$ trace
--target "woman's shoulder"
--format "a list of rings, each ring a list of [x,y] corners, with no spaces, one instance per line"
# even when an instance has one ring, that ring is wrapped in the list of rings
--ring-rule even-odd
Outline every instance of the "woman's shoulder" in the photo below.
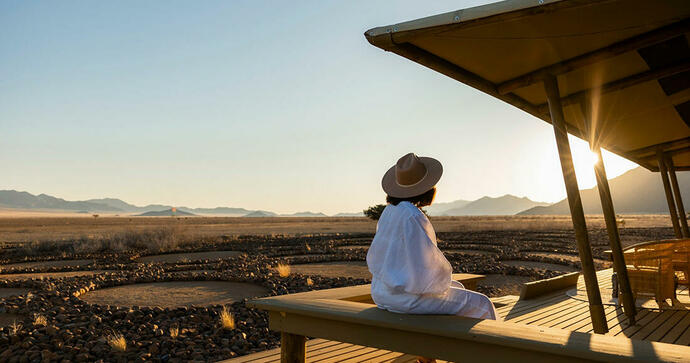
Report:
[[[418,207],[411,203],[406,201],[403,201],[398,204],[398,208],[402,214],[406,217],[412,218],[416,218],[425,217],[421,210]]]

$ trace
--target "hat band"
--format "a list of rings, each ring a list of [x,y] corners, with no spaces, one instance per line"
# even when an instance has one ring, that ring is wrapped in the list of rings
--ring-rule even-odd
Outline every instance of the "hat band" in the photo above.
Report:
[[[412,184],[405,185],[398,182],[397,178],[395,178],[395,181],[397,185],[404,188],[408,188],[413,187],[419,184],[426,179],[427,176],[429,171],[427,167],[426,170],[426,171],[422,178],[421,178],[416,182]]]

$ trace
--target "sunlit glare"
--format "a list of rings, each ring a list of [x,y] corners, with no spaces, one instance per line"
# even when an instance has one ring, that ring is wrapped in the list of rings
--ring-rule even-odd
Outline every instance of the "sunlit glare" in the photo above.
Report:
[[[590,188],[596,185],[596,180],[594,168],[597,163],[601,161],[598,157],[598,155],[590,150],[588,143],[576,138],[571,137],[571,148],[576,175],[580,189]],[[638,166],[636,164],[602,149],[602,155],[607,176],[610,179],[620,175],[626,171]]]

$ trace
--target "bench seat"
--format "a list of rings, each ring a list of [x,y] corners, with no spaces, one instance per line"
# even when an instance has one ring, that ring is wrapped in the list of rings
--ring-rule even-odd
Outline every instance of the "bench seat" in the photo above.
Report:
[[[690,351],[690,347],[617,337],[584,333],[545,327],[444,315],[420,315],[398,314],[382,310],[367,302],[366,295],[369,285],[351,287],[272,297],[249,301],[249,306],[268,311],[270,329],[281,332],[281,362],[305,362],[305,336],[314,337],[415,355],[431,357],[451,361],[470,361],[483,362],[506,361],[532,361],[536,362],[557,361],[567,362],[598,361],[612,362],[619,361],[661,361],[678,362],[687,361]]]

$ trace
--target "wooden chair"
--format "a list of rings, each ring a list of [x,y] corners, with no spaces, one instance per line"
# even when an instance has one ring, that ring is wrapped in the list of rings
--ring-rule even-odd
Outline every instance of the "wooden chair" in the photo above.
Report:
[[[647,243],[630,247],[624,251],[624,256],[626,263],[628,275],[632,292],[635,299],[641,295],[653,296],[661,309],[665,309],[669,307],[666,301],[670,298],[673,306],[683,306],[675,297],[676,284],[674,279],[675,275],[673,264],[674,243],[665,241],[656,243]]]
[[[674,272],[677,279],[677,283],[681,285],[690,286],[690,239],[683,239],[685,240],[680,240],[673,243],[673,255],[672,259]],[[690,296],[690,289],[688,289],[688,293]]]

